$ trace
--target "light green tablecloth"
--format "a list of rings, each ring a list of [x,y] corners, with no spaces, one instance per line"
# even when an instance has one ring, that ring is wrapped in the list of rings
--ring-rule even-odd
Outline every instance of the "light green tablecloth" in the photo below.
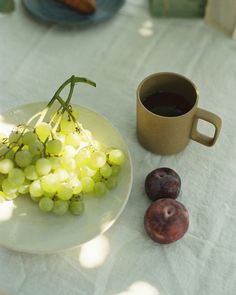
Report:
[[[117,15],[111,20],[98,26],[81,29],[76,28],[72,29],[38,23],[28,16],[18,1],[17,10],[12,15],[0,16],[0,108],[1,112],[21,104],[50,98],[56,86],[72,74],[87,76],[97,82],[96,98],[86,91],[86,87],[80,90],[78,103],[89,107],[104,115],[118,128],[128,144],[134,164],[134,181],[129,201],[124,211],[116,223],[103,235],[80,248],[53,255],[30,255],[16,252],[0,247],[0,294],[17,295],[135,295],[236,295],[236,128],[236,43],[222,33],[204,24],[202,20],[151,19],[148,13],[148,3],[144,0],[129,0]],[[143,149],[136,140],[135,113],[136,100],[135,93],[138,83],[148,74],[161,71],[174,71],[187,76],[198,85],[200,94],[200,106],[220,115],[223,120],[222,132],[215,146],[209,149],[192,141],[181,154],[165,157],[154,155]],[[166,246],[153,243],[146,235],[143,228],[143,217],[149,202],[144,193],[144,178],[149,171],[160,166],[166,166],[175,169],[182,178],[182,192],[179,199],[189,210],[191,223],[188,232],[182,240]],[[212,132],[205,124],[201,124],[201,130]]]

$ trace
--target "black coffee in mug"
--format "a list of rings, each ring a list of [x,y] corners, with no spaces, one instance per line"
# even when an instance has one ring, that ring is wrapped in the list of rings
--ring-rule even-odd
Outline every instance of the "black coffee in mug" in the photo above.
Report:
[[[185,97],[175,93],[163,91],[159,91],[145,98],[142,102],[145,107],[150,111],[155,114],[162,116],[169,117],[174,117],[182,115],[188,112],[192,107]]]

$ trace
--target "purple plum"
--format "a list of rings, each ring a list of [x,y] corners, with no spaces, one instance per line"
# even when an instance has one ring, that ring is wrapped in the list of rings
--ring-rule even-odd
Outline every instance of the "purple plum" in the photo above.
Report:
[[[168,244],[176,241],[183,237],[187,230],[189,225],[189,215],[187,210],[184,205],[177,201],[173,199],[163,198],[165,199],[160,199],[152,203],[147,210],[144,217],[144,226],[147,233],[151,239],[157,242],[164,244]]]
[[[145,182],[145,190],[148,197],[153,201],[155,201],[162,198],[169,198],[176,199],[180,191],[181,185],[181,180],[178,174],[173,170],[169,168],[163,167],[154,170],[147,175]]]

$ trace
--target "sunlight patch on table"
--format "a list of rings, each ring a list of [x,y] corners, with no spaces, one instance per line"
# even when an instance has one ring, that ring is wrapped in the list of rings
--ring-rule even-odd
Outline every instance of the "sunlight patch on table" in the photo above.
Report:
[[[81,246],[79,256],[79,261],[82,266],[86,268],[94,268],[98,267],[104,263],[109,253],[110,247],[108,239],[103,235],[100,235],[100,236]]]
[[[153,24],[151,20],[148,20],[144,22],[139,30],[139,34],[143,36],[144,37],[149,37],[153,35]]]
[[[117,295],[153,295],[161,295],[159,291],[157,289],[147,282],[143,281],[136,281],[125,291],[120,293],[114,294]]]
[[[4,122],[4,118],[0,115],[0,133],[1,137],[2,137],[6,136],[10,134],[13,128],[14,129],[16,126],[13,124],[11,124]]]
[[[14,209],[14,205],[13,201],[5,201],[1,203],[0,204],[0,222],[3,222],[9,220],[12,216],[13,211]]]

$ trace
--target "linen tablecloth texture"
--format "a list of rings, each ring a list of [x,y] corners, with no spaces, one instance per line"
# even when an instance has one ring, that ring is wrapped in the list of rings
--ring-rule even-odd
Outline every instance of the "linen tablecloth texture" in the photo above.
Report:
[[[132,190],[128,204],[119,219],[107,232],[96,239],[78,248],[51,255],[32,255],[16,252],[0,247],[0,294],[15,295],[135,295],[236,295],[236,289],[236,139],[236,86],[236,45],[234,41],[221,32],[206,25],[203,20],[151,19],[148,10],[148,0],[129,0],[115,17],[109,21],[96,26],[85,28],[67,28],[36,22],[24,10],[18,0],[16,11],[11,15],[0,15],[0,108],[1,112],[25,103],[49,99],[58,85],[72,74],[89,77],[97,82],[97,89],[89,92],[87,87],[80,88],[74,101],[93,109],[105,116],[117,127],[127,142],[132,156],[134,169],[134,178]],[[136,136],[135,116],[136,102],[135,92],[138,84],[146,76],[153,72],[171,71],[183,74],[193,80],[199,88],[200,96],[200,107],[210,110],[221,116],[224,125],[216,146],[209,148],[192,141],[182,153],[170,156],[160,156],[149,153],[138,144]],[[182,240],[169,245],[158,245],[148,238],[143,227],[143,216],[150,203],[144,193],[144,179],[148,172],[160,166],[171,167],[177,171],[182,179],[182,190],[179,200],[188,208],[190,216],[190,228]],[[213,130],[206,124],[200,124],[200,130],[211,134]],[[84,229],[75,229],[75,233]]]

